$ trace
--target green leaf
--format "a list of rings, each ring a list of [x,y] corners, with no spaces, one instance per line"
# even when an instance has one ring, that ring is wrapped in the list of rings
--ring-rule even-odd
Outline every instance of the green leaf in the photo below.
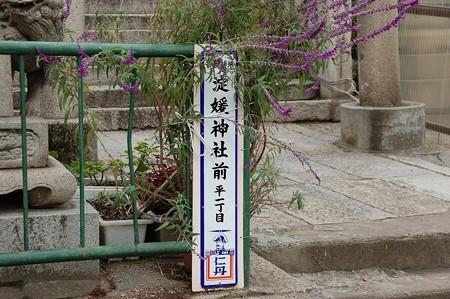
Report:
[[[291,199],[289,206],[290,209],[293,204],[295,204],[296,205],[298,210],[302,210],[304,207],[304,198],[302,194],[298,191],[295,191],[292,196]]]
[[[155,229],[155,231],[159,231],[167,227],[171,224],[171,223],[167,221],[163,223],[159,226],[159,227]]]

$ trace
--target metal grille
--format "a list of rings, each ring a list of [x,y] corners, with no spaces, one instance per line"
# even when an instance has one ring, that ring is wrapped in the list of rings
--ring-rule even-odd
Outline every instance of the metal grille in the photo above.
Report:
[[[426,104],[426,120],[428,131],[427,135],[429,140],[439,143],[450,145],[450,2],[446,0],[423,0],[418,7],[410,10],[405,20],[400,22],[399,31],[401,76],[402,100],[422,102]]]
[[[110,258],[117,257],[143,256],[147,255],[184,253],[190,250],[188,244],[181,242],[140,243],[137,219],[136,194],[134,194],[133,214],[134,230],[134,244],[85,247],[85,231],[84,180],[80,179],[79,187],[80,192],[79,231],[79,247],[73,248],[38,250],[30,250],[29,242],[28,195],[28,175],[26,133],[26,111],[25,103],[26,99],[25,88],[25,55],[36,55],[36,48],[48,55],[65,56],[78,56],[78,67],[82,61],[79,56],[77,43],[28,42],[0,41],[0,55],[18,55],[20,66],[19,74],[20,80],[22,151],[23,188],[23,250],[19,252],[0,253],[0,267],[22,265]],[[119,52],[133,48],[136,58],[145,57],[192,57],[194,53],[194,45],[175,45],[123,44],[81,44],[83,51],[90,56],[103,51]],[[132,150],[132,134],[135,92],[131,92],[130,100],[127,141],[128,153],[128,161],[130,169],[130,184],[134,185],[134,178]],[[84,129],[83,84],[83,78],[78,75],[78,94],[79,136],[83,136]],[[246,191],[244,197],[244,235],[249,236],[248,182],[249,176],[247,166],[244,170]],[[79,144],[80,178],[84,177],[84,143],[83,138],[79,138]],[[246,238],[244,258],[248,266],[249,256],[249,238]],[[248,267],[246,267],[245,280],[248,285]],[[246,151],[246,165],[249,165],[248,150]],[[246,148],[248,149],[248,136],[245,136]]]

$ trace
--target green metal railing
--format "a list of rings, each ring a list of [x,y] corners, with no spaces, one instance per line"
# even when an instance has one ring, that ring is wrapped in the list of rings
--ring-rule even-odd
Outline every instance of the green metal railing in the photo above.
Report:
[[[23,195],[23,251],[18,252],[0,253],[0,267],[22,265],[96,259],[164,254],[171,254],[189,252],[190,248],[186,243],[180,242],[139,243],[139,237],[136,201],[133,200],[134,244],[85,247],[85,231],[84,180],[80,179],[79,187],[80,193],[80,226],[79,247],[75,248],[50,249],[44,250],[30,250],[29,238],[28,207],[28,176],[26,132],[27,128],[26,123],[25,64],[25,55],[36,55],[36,48],[47,55],[64,56],[78,56],[78,67],[82,61],[79,55],[79,45],[87,55],[94,55],[104,51],[111,51],[116,53],[133,48],[135,57],[192,57],[194,53],[194,45],[155,44],[111,44],[89,43],[38,42],[26,41],[22,42],[12,41],[0,41],[0,55],[19,55],[20,97],[22,145]],[[79,144],[80,178],[84,178],[84,141],[82,137],[84,133],[83,78],[78,74],[78,102]],[[127,143],[130,172],[130,185],[135,186],[132,151],[132,134],[134,111],[135,92],[131,92],[128,125]],[[249,240],[249,202],[248,189],[244,191],[244,235],[244,261],[248,264],[250,251]],[[244,175],[247,189],[249,177],[249,143],[247,135],[246,143]],[[246,266],[244,279],[247,286],[249,278],[249,266]]]

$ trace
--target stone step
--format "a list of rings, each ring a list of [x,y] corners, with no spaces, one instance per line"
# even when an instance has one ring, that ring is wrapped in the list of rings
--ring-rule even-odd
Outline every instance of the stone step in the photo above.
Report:
[[[130,103],[130,93],[120,88],[116,88],[112,89],[107,86],[90,86],[90,89],[94,92],[85,92],[83,97],[84,103],[90,107],[95,108],[128,108]],[[148,96],[143,93],[137,92],[135,98],[135,107],[147,107],[151,106],[150,100]]]
[[[91,0],[86,2],[85,11],[90,14],[94,14],[98,11],[110,12],[111,13],[115,12],[116,13],[121,12],[131,14],[152,13],[154,7],[151,0],[119,0],[95,1]]]
[[[405,271],[389,269],[367,269],[356,271],[347,272],[343,271],[328,271],[317,273],[299,273],[293,274],[303,285],[307,286],[305,294],[320,294],[319,298],[333,298],[338,299],[342,298],[351,299],[367,298],[376,299],[388,299],[411,298],[422,299],[426,298],[441,299],[445,299],[450,298],[450,268],[416,271]]]
[[[274,264],[289,273],[313,273],[332,270],[341,271],[350,271],[371,268],[377,268],[418,270],[440,268],[450,268],[450,212],[438,214],[397,218],[390,218],[374,221],[329,224],[321,225],[305,225],[301,222],[297,225],[291,225],[288,230],[274,227],[270,229],[262,223],[258,225],[258,219],[253,223],[252,236],[252,248],[256,253]]]
[[[125,130],[128,128],[129,110],[128,108],[93,108],[90,110],[94,113],[96,120],[96,124],[97,130],[102,131],[110,131]],[[154,107],[142,107],[134,109],[134,119],[133,128],[139,129],[154,128],[157,126],[156,112]]]
[[[102,76],[98,78],[90,77],[85,80],[88,84],[92,92],[85,92],[84,95],[85,104],[92,107],[110,108],[113,107],[121,107],[125,108],[129,106],[129,93],[118,87],[113,88],[106,85],[99,85],[103,82],[108,82],[107,78]],[[291,84],[290,83],[280,96],[281,100],[289,103],[301,100],[315,100],[317,97],[317,92],[310,94],[303,92],[301,92],[298,84],[298,80],[294,80]],[[141,107],[150,106],[148,96],[142,93],[136,93],[135,103],[137,107]],[[304,90],[310,87],[314,84],[308,81],[305,85]]]
[[[93,85],[88,87],[93,91],[93,93],[85,91],[83,97],[85,105],[89,107],[98,117],[98,129],[102,131],[117,130],[122,130],[127,128],[128,110],[130,98],[130,94],[120,88],[113,89],[108,86],[102,85]],[[334,100],[330,99],[318,99],[316,94],[309,95],[300,93],[297,85],[294,82],[288,89],[284,95],[285,100],[280,100],[281,107],[293,107],[293,113],[291,117],[284,117],[276,114],[272,117],[272,121],[281,122],[312,121],[339,121],[339,107],[340,103],[350,101],[347,99]],[[137,92],[135,99],[136,114],[135,117],[135,128],[152,128],[156,125],[147,117],[155,117],[155,109],[152,105],[148,96],[143,93]],[[18,91],[14,91],[14,109],[19,110],[20,104]]]
[[[98,17],[94,14],[86,14],[85,18],[87,26],[86,25],[87,29],[92,30],[97,30],[99,22],[110,22],[113,26],[117,24],[120,30],[149,30],[151,25],[149,24],[150,20],[149,19],[149,15],[141,14],[109,14],[108,16]]]
[[[284,105],[294,108],[293,117],[274,116],[272,121],[288,123],[286,122],[311,121],[339,121],[339,110],[337,106],[340,102],[336,102],[332,100],[300,100],[290,102]],[[95,113],[97,124],[97,130],[102,131],[127,130],[128,122],[129,109],[124,107],[110,107],[106,108],[90,108]],[[134,128],[141,129],[152,128],[156,128],[156,108],[147,106],[139,106],[135,108],[134,123]]]
[[[128,30],[120,31],[116,32],[115,30],[105,30],[105,36],[100,38],[95,42],[106,43],[117,43],[140,44],[145,44],[149,42],[151,34],[148,30],[136,30]]]
[[[130,93],[120,88],[110,88],[107,86],[89,86],[92,92],[85,91],[83,94],[84,104],[89,107],[94,108],[128,108],[130,101]],[[149,97],[142,93],[138,92],[135,97],[135,107],[147,107],[152,106],[150,102]],[[13,94],[14,104],[14,110],[20,110],[20,102],[19,91],[16,90]]]
[[[101,77],[98,79],[92,77],[90,81],[94,84],[89,86],[93,93],[85,91],[83,96],[85,105],[90,107],[97,117],[97,129],[101,131],[122,130],[127,129],[128,121],[130,94],[118,87],[112,88],[106,85],[95,85],[108,79]],[[317,95],[313,93],[312,95],[300,93],[298,82],[295,81],[290,84],[285,92],[282,96],[286,101],[281,100],[281,105],[287,107],[292,107],[294,112],[292,117],[288,118],[280,116],[274,116],[273,120],[280,122],[290,122],[311,120],[315,121],[320,120],[326,121],[335,119],[336,115],[336,102],[332,100],[317,100]],[[134,128],[142,129],[155,127],[155,109],[152,105],[149,98],[146,94],[138,92],[135,98],[135,105]],[[18,95],[16,91],[15,110],[19,107]],[[308,81],[305,88],[311,87],[312,83]]]

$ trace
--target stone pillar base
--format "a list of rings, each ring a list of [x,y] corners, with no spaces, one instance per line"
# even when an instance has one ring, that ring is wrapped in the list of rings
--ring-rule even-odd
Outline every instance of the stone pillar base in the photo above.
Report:
[[[344,103],[341,107],[341,145],[359,150],[376,151],[388,151],[403,150],[422,146],[425,142],[425,104],[416,102],[409,102],[403,101],[401,107],[392,107],[387,108],[379,107],[360,106],[357,102]]]

